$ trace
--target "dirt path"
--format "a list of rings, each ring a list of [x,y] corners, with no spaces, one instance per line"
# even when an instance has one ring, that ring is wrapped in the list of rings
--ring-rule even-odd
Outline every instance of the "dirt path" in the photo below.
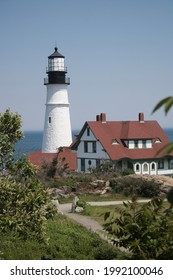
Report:
[[[103,228],[98,222],[94,220],[89,217],[85,216],[75,213],[71,213],[71,209],[72,205],[71,203],[66,203],[68,204],[60,204],[58,208],[59,208],[59,212],[60,211],[67,216],[72,219],[81,224],[89,230],[90,230],[98,234],[101,238],[106,239],[103,234]]]
[[[71,209],[72,205],[71,203],[67,203],[65,204],[59,204],[58,208],[60,212],[61,212],[70,218],[81,224],[89,230],[90,230],[98,234],[103,239],[107,240],[105,236],[104,235],[104,230],[102,226],[96,221],[92,219],[89,217],[85,216],[75,213],[71,213]],[[89,202],[87,203],[93,206],[102,206],[115,205],[119,205],[123,204],[123,201],[105,201],[101,202]],[[139,200],[138,202],[145,203],[143,202],[147,202],[150,200]]]

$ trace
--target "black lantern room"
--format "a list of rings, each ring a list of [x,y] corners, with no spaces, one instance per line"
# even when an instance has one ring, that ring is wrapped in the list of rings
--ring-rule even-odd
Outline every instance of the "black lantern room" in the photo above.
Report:
[[[70,84],[70,78],[68,78],[66,77],[67,69],[65,66],[65,57],[61,54],[58,51],[57,47],[55,47],[55,49],[54,53],[49,56],[48,59],[48,66],[46,70],[46,72],[48,75],[49,76],[45,79],[44,80],[44,84]]]

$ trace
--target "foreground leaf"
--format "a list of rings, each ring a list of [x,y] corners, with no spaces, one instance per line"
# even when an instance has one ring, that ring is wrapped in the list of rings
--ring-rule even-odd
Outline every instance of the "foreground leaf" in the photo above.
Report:
[[[173,105],[173,96],[169,96],[171,97],[167,97],[161,100],[154,108],[152,112],[153,113],[155,112],[163,106],[164,106],[164,111],[166,116],[167,114]]]

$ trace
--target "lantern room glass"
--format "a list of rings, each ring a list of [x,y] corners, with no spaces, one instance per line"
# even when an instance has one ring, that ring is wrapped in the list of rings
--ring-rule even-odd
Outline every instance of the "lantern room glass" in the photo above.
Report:
[[[64,66],[64,58],[60,58],[56,57],[52,59],[49,59],[48,62],[48,70],[51,71],[65,71]]]

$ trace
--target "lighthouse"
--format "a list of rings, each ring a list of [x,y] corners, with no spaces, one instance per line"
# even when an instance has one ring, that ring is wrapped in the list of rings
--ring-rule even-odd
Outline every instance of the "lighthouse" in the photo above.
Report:
[[[46,107],[45,116],[44,128],[42,148],[42,153],[56,153],[59,147],[65,147],[69,146],[72,142],[72,137],[71,126],[69,105],[67,88],[70,83],[70,79],[66,76],[67,72],[67,68],[65,66],[65,58],[58,50],[55,46],[54,53],[48,57],[48,66],[46,70],[47,76],[44,80],[44,85],[46,85],[47,89]]]

